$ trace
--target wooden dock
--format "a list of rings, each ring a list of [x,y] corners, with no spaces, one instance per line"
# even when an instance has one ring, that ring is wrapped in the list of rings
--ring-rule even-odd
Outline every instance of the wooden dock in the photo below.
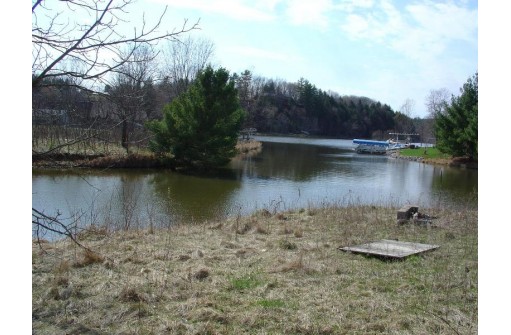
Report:
[[[432,245],[392,240],[382,240],[374,242],[368,243],[355,246],[338,248],[341,250],[348,252],[384,257],[401,259],[412,255],[421,253],[439,248],[439,245]]]
[[[257,129],[255,128],[245,128],[240,131],[241,138],[244,140],[248,140],[252,138],[255,134],[257,131]]]

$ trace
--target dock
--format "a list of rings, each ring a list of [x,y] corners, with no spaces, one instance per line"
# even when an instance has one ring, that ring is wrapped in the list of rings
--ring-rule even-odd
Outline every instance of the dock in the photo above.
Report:
[[[343,247],[338,249],[348,252],[357,253],[382,257],[400,259],[416,254],[422,253],[439,248],[439,245],[433,245],[393,240],[382,240],[373,242],[349,247]]]

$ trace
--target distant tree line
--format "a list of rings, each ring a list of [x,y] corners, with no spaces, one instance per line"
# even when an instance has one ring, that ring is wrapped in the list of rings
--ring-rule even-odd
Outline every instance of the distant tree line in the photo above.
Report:
[[[415,132],[420,128],[420,120],[414,120],[402,113],[394,111],[390,106],[366,97],[342,96],[336,93],[323,91],[304,78],[292,83],[281,80],[253,76],[248,70],[239,74],[233,73],[230,78],[235,82],[239,101],[247,115],[243,128],[256,128],[258,132],[278,134],[306,134],[342,138],[364,138],[387,139],[390,131]],[[70,115],[69,122],[76,126],[88,126],[94,121],[98,127],[121,123],[118,127],[124,127],[123,143],[127,140],[126,131],[135,124],[141,124],[149,120],[162,119],[164,106],[174,100],[192,84],[192,80],[174,80],[169,76],[165,76],[159,81],[154,81],[155,75],[143,77],[144,71],[134,68],[131,76],[118,75],[111,85],[107,85],[102,94],[92,93],[67,85],[32,89],[33,110],[66,110]],[[44,118],[33,122],[38,123],[51,122],[51,118]]]
[[[296,134],[304,133],[314,135],[342,138],[361,137],[366,138],[388,136],[383,134],[396,128],[397,115],[389,106],[366,97],[344,96],[331,92],[327,92],[320,89],[306,79],[301,78],[295,83],[261,77],[254,77],[247,69],[240,74],[232,74],[237,84],[241,104],[248,114],[245,127],[252,127],[263,133]]]

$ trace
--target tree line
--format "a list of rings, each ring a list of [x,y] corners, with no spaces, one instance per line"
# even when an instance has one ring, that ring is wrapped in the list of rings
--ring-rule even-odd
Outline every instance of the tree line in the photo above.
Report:
[[[257,128],[259,132],[269,133],[290,134],[307,133],[312,135],[337,137],[342,138],[384,136],[385,132],[396,130],[413,131],[414,125],[406,127],[406,122],[411,123],[410,118],[392,110],[390,106],[366,97],[348,96],[325,92],[303,78],[294,83],[254,76],[248,70],[239,74],[233,73],[230,78],[235,84],[241,106],[248,114],[243,126]],[[133,75],[116,78],[116,82],[106,86],[103,94],[93,94],[66,84],[65,80],[48,80],[48,87],[33,88],[32,95],[33,110],[64,110],[68,112],[72,124],[83,125],[95,120],[99,121],[98,126],[123,121],[133,123],[162,118],[164,107],[187,89],[194,82],[190,79],[186,84],[180,79],[172,81],[168,76],[156,83],[151,77],[144,78]],[[35,121],[40,123],[49,122],[58,123],[58,120],[48,117]]]
[[[277,134],[306,134],[342,138],[364,138],[387,139],[389,132],[417,132],[420,127],[421,121],[395,111],[388,105],[366,97],[350,96],[342,96],[334,92],[326,92],[304,78],[294,82],[256,76],[247,70],[238,74],[233,72],[230,77],[237,91],[237,97],[246,115],[242,128],[256,128],[259,132]],[[187,73],[177,74],[175,68],[171,68],[172,77],[164,69],[159,72],[151,62],[137,62],[124,66],[124,73],[118,74],[105,86],[102,92],[90,92],[70,84],[68,78],[48,78],[42,81],[45,85],[34,87],[32,93],[33,111],[50,111],[60,110],[66,112],[66,119],[60,119],[55,116],[43,114],[34,119],[34,124],[47,123],[59,124],[64,123],[80,127],[86,127],[92,124],[99,128],[117,126],[122,132],[121,144],[128,149],[130,132],[147,121],[161,119],[164,108],[186,90],[194,81],[198,72],[206,67],[206,61],[191,74]],[[175,55],[181,47],[189,49],[196,40],[190,39],[184,44],[176,44],[172,50]],[[182,58],[183,62],[192,64],[197,61],[192,58]],[[133,54],[148,53],[147,49],[139,49]],[[139,60],[148,56],[139,55]]]
[[[241,105],[247,113],[245,127],[253,127],[264,133],[291,134],[306,134],[342,138],[365,137],[386,137],[385,133],[395,130],[397,122],[396,114],[391,107],[366,97],[348,96],[341,96],[337,93],[323,91],[303,77],[292,83],[286,81],[254,76],[247,70],[238,75],[234,72],[233,77],[237,84]]]

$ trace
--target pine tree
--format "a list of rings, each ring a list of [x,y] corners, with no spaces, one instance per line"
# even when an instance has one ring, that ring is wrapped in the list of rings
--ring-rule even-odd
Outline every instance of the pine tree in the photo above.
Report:
[[[228,71],[222,68],[216,70],[209,66],[200,72],[195,81],[188,89],[169,104],[164,107],[164,120],[149,122],[147,127],[154,133],[154,138],[149,145],[155,153],[171,153],[178,164],[206,168],[223,166],[234,156],[239,131],[245,116],[245,112],[241,109],[234,81],[230,80]]]
[[[437,141],[437,147],[442,151],[456,157],[467,156],[471,159],[477,158],[478,144],[478,74],[476,73],[473,77],[468,79],[461,89],[461,96],[452,96],[450,105],[446,106],[445,112],[438,115],[435,122],[435,129]]]

